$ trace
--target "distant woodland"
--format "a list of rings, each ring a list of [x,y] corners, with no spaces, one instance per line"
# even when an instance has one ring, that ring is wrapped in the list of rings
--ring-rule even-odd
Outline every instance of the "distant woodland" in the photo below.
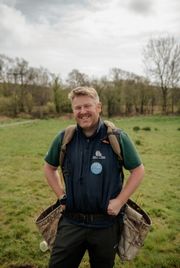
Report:
[[[61,116],[67,114],[71,115],[71,106],[67,96],[71,89],[78,86],[92,86],[98,91],[103,107],[103,115],[108,117],[121,115],[122,116],[158,114],[180,114],[180,44],[176,42],[174,37],[168,37],[149,40],[143,52],[143,62],[145,69],[145,76],[139,76],[115,67],[111,69],[108,76],[104,76],[100,78],[91,78],[86,74],[74,69],[68,74],[65,82],[62,82],[61,77],[42,67],[38,68],[31,67],[25,59],[19,58],[11,58],[2,54],[0,56],[0,115],[15,117],[38,118]]]

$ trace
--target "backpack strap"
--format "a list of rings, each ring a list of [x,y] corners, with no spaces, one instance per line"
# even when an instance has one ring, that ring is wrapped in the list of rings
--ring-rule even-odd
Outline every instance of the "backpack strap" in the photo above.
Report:
[[[120,144],[119,139],[119,132],[118,134],[116,126],[112,123],[112,122],[105,120],[104,122],[107,127],[107,133],[109,141],[114,152],[118,155],[119,159],[119,160],[123,161],[123,157],[122,157]]]
[[[60,151],[60,156],[59,158],[60,166],[62,166],[64,158],[66,151],[66,147],[69,142],[70,142],[73,137],[76,127],[76,125],[71,125],[69,126],[65,129],[64,134],[61,141],[60,146],[61,146]]]

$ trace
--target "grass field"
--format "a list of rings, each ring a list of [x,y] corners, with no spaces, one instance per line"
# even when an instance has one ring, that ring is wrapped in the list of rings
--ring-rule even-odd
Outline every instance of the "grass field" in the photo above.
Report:
[[[49,256],[49,252],[42,253],[39,248],[39,244],[42,239],[36,228],[34,222],[40,211],[55,201],[55,197],[47,185],[44,178],[43,171],[44,156],[53,138],[57,132],[69,124],[71,121],[61,119],[37,120],[31,123],[25,122],[21,125],[21,120],[9,120],[5,119],[0,121],[0,205],[0,267],[6,268],[25,267],[35,267],[40,268],[47,267]],[[117,125],[127,131],[137,145],[139,151],[145,166],[146,173],[145,178],[138,191],[134,194],[133,199],[139,203],[151,216],[153,223],[153,227],[146,240],[144,246],[137,257],[133,262],[121,263],[117,256],[116,261],[115,268],[167,268],[180,267],[180,236],[179,223],[180,207],[179,203],[180,177],[180,117],[167,117],[157,116],[155,117],[136,117],[120,119],[117,118],[113,120]],[[81,264],[80,268],[89,268],[87,254]]]

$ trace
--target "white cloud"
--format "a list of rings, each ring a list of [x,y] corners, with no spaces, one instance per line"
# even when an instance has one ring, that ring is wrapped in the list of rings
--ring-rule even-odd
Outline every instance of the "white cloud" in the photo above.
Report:
[[[8,48],[16,48],[16,46],[22,46],[31,45],[33,42],[32,35],[36,34],[34,27],[28,24],[27,23],[25,18],[21,12],[20,11],[8,6],[4,5],[5,4],[0,4],[0,30],[1,34],[0,37],[0,41],[2,45],[7,47]]]

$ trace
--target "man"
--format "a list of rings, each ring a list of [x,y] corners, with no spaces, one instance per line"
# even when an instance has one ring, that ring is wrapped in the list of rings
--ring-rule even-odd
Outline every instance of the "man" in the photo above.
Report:
[[[122,222],[123,206],[142,181],[144,174],[144,167],[135,148],[130,139],[122,130],[119,137],[123,156],[123,166],[131,172],[124,187],[122,189],[123,179],[121,173],[122,169],[122,165],[117,157],[108,141],[107,132],[107,128],[100,116],[101,110],[101,105],[98,94],[94,88],[84,87],[79,87],[72,90],[68,96],[71,101],[74,117],[77,123],[77,127],[74,135],[67,148],[62,168],[65,184],[65,190],[62,185],[57,169],[59,165],[60,139],[64,132],[63,131],[56,136],[45,159],[45,175],[50,186],[60,201],[64,209],[64,213],[59,223],[56,237],[49,264],[49,268],[78,268],[81,261],[86,250],[88,251],[91,268],[113,268],[115,256],[120,235],[120,223]]]

